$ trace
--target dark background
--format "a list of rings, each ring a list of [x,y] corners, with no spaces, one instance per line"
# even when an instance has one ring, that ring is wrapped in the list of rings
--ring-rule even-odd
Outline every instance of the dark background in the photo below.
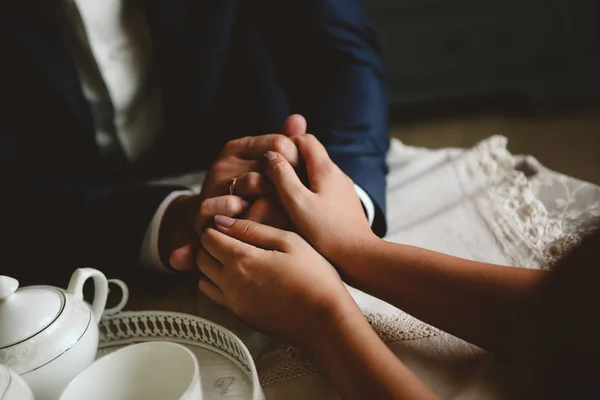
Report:
[[[513,153],[532,154],[548,167],[573,176],[600,184],[600,2],[592,0],[366,0],[366,7],[377,32],[388,70],[391,102],[392,134],[408,144],[431,147],[470,146],[493,133],[509,137],[509,148]]]

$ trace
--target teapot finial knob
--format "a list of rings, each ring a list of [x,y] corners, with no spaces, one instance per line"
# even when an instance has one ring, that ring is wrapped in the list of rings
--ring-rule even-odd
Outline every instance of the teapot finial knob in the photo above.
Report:
[[[7,276],[0,275],[0,300],[7,298],[13,294],[17,290],[19,286],[19,282],[15,279]]]

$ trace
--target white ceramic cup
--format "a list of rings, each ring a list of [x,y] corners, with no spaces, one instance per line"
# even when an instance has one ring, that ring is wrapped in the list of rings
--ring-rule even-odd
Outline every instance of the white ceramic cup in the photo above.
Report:
[[[29,387],[23,379],[16,373],[2,364],[0,364],[0,400],[35,400]]]
[[[202,393],[198,362],[194,354],[187,348],[178,344],[167,342],[147,342],[128,346],[100,358],[84,370],[71,381],[60,396],[60,400],[104,400],[108,399],[115,400],[153,399],[168,400],[202,400]]]

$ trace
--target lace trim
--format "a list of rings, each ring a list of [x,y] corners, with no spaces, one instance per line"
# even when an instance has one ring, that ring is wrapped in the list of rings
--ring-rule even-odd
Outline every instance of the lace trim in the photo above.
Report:
[[[400,341],[404,341],[420,339],[442,335],[443,331],[429,325],[399,310],[397,313],[389,314],[384,314],[378,313],[364,315],[375,331],[384,342],[389,343]]]
[[[600,188],[593,184],[587,182],[583,182],[549,170],[539,164],[535,158],[529,156],[527,161],[541,171],[531,181],[535,193],[542,198],[547,198],[548,211],[550,216],[557,219],[562,223],[563,235],[550,244],[546,249],[544,256],[545,268],[549,268],[557,262],[575,246],[579,244],[584,237],[596,231],[600,226]]]
[[[322,366],[309,356],[293,346],[273,351],[262,357],[257,360],[257,369],[260,382],[262,387],[301,377],[321,370]]]
[[[543,261],[541,267],[542,269],[549,270],[555,265],[576,246],[582,241],[582,236],[575,234],[569,234],[557,239],[549,245],[543,254]]]
[[[539,268],[546,264],[545,260],[546,248],[563,235],[561,220],[550,217],[543,203],[535,196],[530,183],[524,173],[515,169],[515,160],[506,147],[507,139],[502,136],[492,136],[478,144],[455,162],[455,167],[462,184],[469,194],[473,195],[479,211],[502,246],[506,254],[518,265],[533,268]]]
[[[256,363],[260,382],[263,387],[284,381],[301,377],[321,370],[322,366],[305,353],[294,347],[285,347],[274,350],[259,358]],[[387,343],[420,339],[441,335],[443,332],[401,311],[390,314],[372,313],[364,316],[382,340]]]

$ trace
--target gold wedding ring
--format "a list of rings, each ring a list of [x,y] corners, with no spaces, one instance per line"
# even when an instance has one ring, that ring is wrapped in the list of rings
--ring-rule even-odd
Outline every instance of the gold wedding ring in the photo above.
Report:
[[[236,182],[239,177],[240,176],[235,176],[231,181],[229,185],[229,193],[230,195],[234,195],[235,193],[235,186]]]

